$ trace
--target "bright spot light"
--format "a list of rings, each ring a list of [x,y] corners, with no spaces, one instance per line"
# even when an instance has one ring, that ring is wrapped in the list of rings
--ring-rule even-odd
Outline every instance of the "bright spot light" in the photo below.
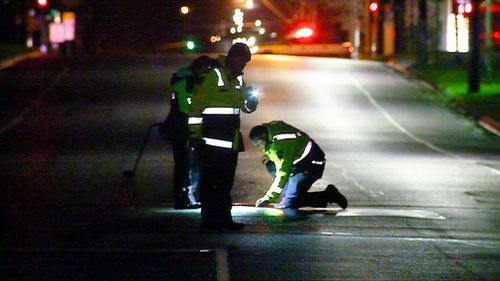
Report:
[[[214,35],[213,34],[210,38],[210,41],[213,43],[217,42],[217,37]]]
[[[278,209],[272,208],[264,208],[263,213],[264,215],[269,216],[274,216],[272,217],[278,216],[282,216],[284,215],[283,211]]]
[[[256,38],[253,36],[252,36],[248,38],[248,45],[250,45],[250,46],[255,44],[256,42]]]
[[[260,28],[258,31],[258,32],[260,35],[264,35],[266,31],[264,28]]]
[[[192,41],[187,41],[186,46],[189,50],[193,50],[195,47],[195,43]]]
[[[185,15],[189,13],[190,10],[189,7],[185,6],[182,6],[180,9],[181,14]]]
[[[256,20],[255,22],[255,26],[258,27],[260,27],[262,25],[262,21],[260,20]]]
[[[26,45],[28,48],[32,48],[34,46],[33,39],[31,36],[29,36],[26,41]]]
[[[254,7],[254,3],[253,0],[247,0],[246,3],[246,8],[248,9],[252,9]]]
[[[377,11],[378,9],[378,3],[376,2],[371,2],[369,5],[369,10],[373,13]]]
[[[472,11],[472,3],[468,2],[466,3],[465,4],[465,13],[471,13]]]
[[[308,27],[298,29],[295,33],[295,38],[299,39],[300,38],[304,38],[311,37],[313,35],[313,31],[312,29]]]
[[[277,37],[277,33],[276,32],[272,32],[270,35],[271,38],[276,38]]]
[[[235,34],[236,32],[236,28],[235,27],[231,27],[230,32],[231,34]]]
[[[259,90],[255,88],[251,88],[250,91],[250,93],[249,93],[251,97],[258,98],[260,96],[260,92]]]
[[[240,33],[244,30],[243,29],[241,26],[238,26],[236,29],[237,32]]]
[[[250,50],[252,54],[254,54],[258,52],[259,48],[257,45],[255,45],[251,47]]]

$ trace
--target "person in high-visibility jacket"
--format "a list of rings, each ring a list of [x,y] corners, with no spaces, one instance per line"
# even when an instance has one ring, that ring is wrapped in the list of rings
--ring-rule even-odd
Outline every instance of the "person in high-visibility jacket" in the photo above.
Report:
[[[244,228],[243,224],[234,222],[231,215],[232,201],[230,194],[234,181],[238,157],[238,153],[244,150],[243,142],[240,130],[240,111],[247,113],[255,111],[259,100],[258,93],[255,88],[246,86],[243,80],[243,70],[252,57],[248,46],[242,43],[236,43],[230,49],[227,56],[220,55],[217,60],[218,64],[214,65],[211,70],[202,76],[202,82],[194,87],[194,90],[189,108],[188,121],[190,125],[190,143],[201,146],[201,171],[199,187],[201,198],[201,230],[209,232],[216,231],[238,231]],[[201,130],[193,129],[201,127]]]
[[[188,109],[194,86],[199,83],[201,74],[207,72],[210,68],[213,61],[209,56],[204,55],[195,59],[190,66],[181,68],[172,75],[170,82],[172,89],[170,104],[170,110],[166,119],[160,127],[159,132],[162,137],[171,142],[174,159],[173,184],[174,209],[199,208],[200,206],[197,189],[199,178],[199,167],[198,154],[196,148],[188,145],[189,136],[188,129]]]
[[[255,202],[255,207],[263,207],[267,206],[271,203],[275,203],[273,207],[280,208],[297,208],[305,206],[318,207],[326,207],[328,203],[336,203],[344,209],[348,206],[347,200],[338,190],[334,185],[330,184],[324,191],[318,192],[308,192],[314,182],[322,177],[326,163],[325,157],[324,153],[314,140],[309,137],[306,133],[282,121],[274,121],[251,128],[249,135],[250,141],[265,153],[264,163],[273,178],[273,181],[265,195]],[[282,200],[278,203],[276,203],[281,194]]]

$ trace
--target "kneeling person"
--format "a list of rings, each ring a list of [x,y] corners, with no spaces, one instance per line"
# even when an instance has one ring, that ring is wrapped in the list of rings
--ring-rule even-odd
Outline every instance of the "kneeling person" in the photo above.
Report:
[[[273,181],[270,187],[264,196],[256,201],[255,207],[263,207],[275,202],[274,207],[279,208],[298,208],[303,206],[320,207],[325,207],[329,203],[336,203],[344,209],[348,206],[347,199],[339,192],[335,186],[330,184],[323,192],[308,192],[314,182],[322,177],[326,162],[324,153],[321,149],[307,134],[292,126],[282,121],[273,121],[252,128],[249,135],[250,141],[265,153],[264,163],[268,170],[273,177]],[[281,194],[282,200],[278,203],[276,203]]]

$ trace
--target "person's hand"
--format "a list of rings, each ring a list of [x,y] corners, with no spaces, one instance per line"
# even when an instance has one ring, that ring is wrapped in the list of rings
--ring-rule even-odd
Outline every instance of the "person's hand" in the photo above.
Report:
[[[255,207],[265,207],[269,205],[269,198],[266,196],[263,197],[259,199],[255,202]]]

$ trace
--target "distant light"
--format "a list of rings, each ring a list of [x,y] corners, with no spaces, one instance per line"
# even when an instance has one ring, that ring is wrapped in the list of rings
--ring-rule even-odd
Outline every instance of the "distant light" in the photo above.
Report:
[[[231,34],[235,34],[236,32],[236,28],[235,27],[231,27],[230,32]]]
[[[189,50],[193,50],[195,47],[195,43],[192,41],[187,41],[186,46],[188,49]]]
[[[246,3],[246,8],[248,9],[252,9],[254,7],[254,3],[253,0],[247,0]]]
[[[314,33],[312,29],[308,27],[298,29],[295,33],[295,38],[299,39],[300,38],[306,38],[311,37]]]
[[[48,0],[37,0],[36,2],[39,7],[41,8],[45,8],[48,4]]]
[[[261,35],[265,34],[266,30],[264,28],[260,28],[258,31],[259,34]]]
[[[254,24],[255,24],[256,27],[260,27],[262,25],[262,21],[260,20],[256,20]]]
[[[250,36],[252,37],[249,37],[247,41],[249,43],[247,44],[251,46],[254,45],[256,42],[256,38],[254,36]]]
[[[190,10],[188,6],[182,6],[180,9],[180,13],[184,15],[188,14],[190,11]]]
[[[241,26],[238,26],[236,29],[237,32],[240,33],[244,30],[243,29]]]
[[[258,52],[259,48],[256,44],[255,46],[250,47],[250,50],[252,54],[254,54]]]
[[[270,35],[271,38],[276,38],[277,37],[277,33],[276,32],[272,32]]]
[[[472,3],[468,2],[463,6],[465,6],[464,10],[466,14],[467,13],[468,14],[472,12],[472,7],[473,9]]]
[[[29,36],[26,41],[26,45],[28,48],[32,48],[34,46],[33,39],[31,36]]]
[[[373,1],[369,4],[369,8],[368,6],[370,12],[374,13],[378,11],[379,6],[377,2]]]

